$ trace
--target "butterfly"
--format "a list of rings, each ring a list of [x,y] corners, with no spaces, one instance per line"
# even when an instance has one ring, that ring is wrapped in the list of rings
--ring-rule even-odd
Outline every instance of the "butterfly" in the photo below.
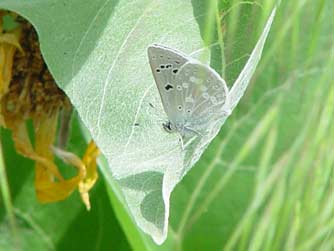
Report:
[[[229,113],[227,102],[228,98],[228,88],[224,80],[212,68],[190,57],[179,51],[163,45],[154,44],[148,47],[148,57],[151,68],[161,99],[163,107],[168,117],[168,121],[163,123],[163,128],[170,133],[176,132],[180,134],[181,138],[186,141],[193,136],[206,136],[219,119]]]

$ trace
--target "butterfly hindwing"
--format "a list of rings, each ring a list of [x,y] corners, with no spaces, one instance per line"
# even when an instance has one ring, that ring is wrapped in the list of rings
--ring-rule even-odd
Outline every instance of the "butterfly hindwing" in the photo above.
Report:
[[[209,126],[211,120],[217,120],[219,116],[221,116],[223,107],[226,101],[228,90],[224,80],[213,70],[207,66],[194,60],[183,65],[180,70],[175,79],[177,92],[176,96],[182,96],[175,99],[182,100],[182,103],[178,104],[176,108],[182,108],[177,110],[182,114],[178,117],[183,117],[183,123],[185,123],[185,127],[200,133],[205,133]]]

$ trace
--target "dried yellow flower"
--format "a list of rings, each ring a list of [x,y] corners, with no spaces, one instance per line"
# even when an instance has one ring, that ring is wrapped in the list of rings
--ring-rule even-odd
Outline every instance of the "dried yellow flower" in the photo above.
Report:
[[[58,116],[60,111],[72,108],[69,100],[62,90],[57,87],[42,58],[39,47],[37,35],[31,25],[24,20],[20,20],[20,26],[12,31],[3,33],[2,16],[7,13],[0,11],[0,125],[11,130],[17,152],[26,157],[35,161],[35,187],[38,200],[44,203],[59,201],[67,198],[74,190],[78,189],[82,199],[87,208],[90,209],[89,197],[88,193],[95,183],[98,177],[96,163],[99,151],[94,142],[90,143],[82,160],[74,154],[64,150],[53,147],[57,130]],[[54,161],[54,154],[78,169],[77,175],[67,180],[63,177]],[[35,141],[34,147],[29,138],[26,122],[29,118],[33,122]]]

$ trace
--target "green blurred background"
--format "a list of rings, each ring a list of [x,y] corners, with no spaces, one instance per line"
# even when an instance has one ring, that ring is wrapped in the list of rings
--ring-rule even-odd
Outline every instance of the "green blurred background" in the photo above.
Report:
[[[48,205],[41,205],[36,202],[33,185],[33,163],[15,153],[9,131],[1,130],[3,156],[10,195],[9,200],[4,189],[7,185],[2,166],[1,180],[2,196],[0,202],[0,250],[14,250],[18,242],[21,250],[187,250],[270,251],[274,250],[313,251],[334,251],[334,245],[334,21],[334,2],[330,0],[303,0],[281,2],[266,44],[260,64],[244,97],[219,134],[196,165],[176,188],[171,197],[171,213],[168,239],[164,245],[156,246],[149,237],[138,231],[126,214],[116,192],[111,190],[101,178],[92,192],[92,210],[88,214],[76,193],[66,201]],[[203,32],[203,40],[223,43],[224,52],[217,47],[213,47],[212,67],[223,74],[230,87],[246,61],[260,34],[273,5],[273,1],[231,1],[227,0],[209,1],[192,0],[194,11],[206,9],[208,14],[197,20],[204,31],[206,22],[212,22],[214,28],[210,36]],[[82,156],[85,146],[84,136],[80,134],[80,122],[74,118],[70,149]],[[5,210],[4,201],[13,203]]]

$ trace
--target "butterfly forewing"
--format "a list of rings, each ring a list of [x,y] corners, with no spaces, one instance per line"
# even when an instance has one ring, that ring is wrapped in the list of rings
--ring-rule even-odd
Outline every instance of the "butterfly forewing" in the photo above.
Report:
[[[148,53],[149,61],[153,75],[161,97],[163,106],[169,118],[172,122],[178,119],[177,117],[178,113],[175,113],[175,104],[181,101],[176,99],[179,98],[176,94],[176,84],[175,79],[181,67],[188,61],[187,56],[182,53],[161,45],[153,45],[148,47]]]

